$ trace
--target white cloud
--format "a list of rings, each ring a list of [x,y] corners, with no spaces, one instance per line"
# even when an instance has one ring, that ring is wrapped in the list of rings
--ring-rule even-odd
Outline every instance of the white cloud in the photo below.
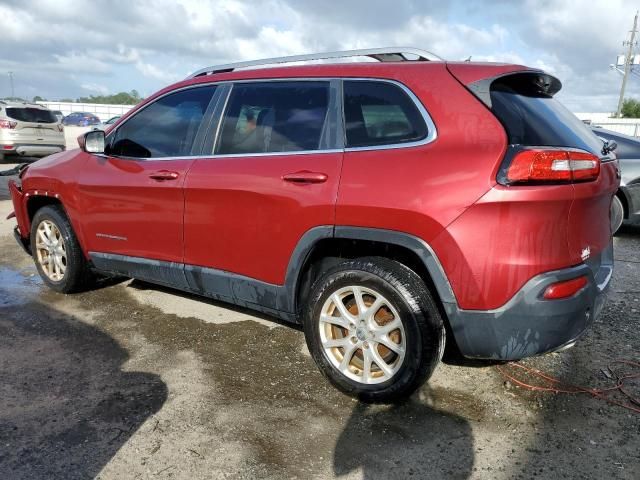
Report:
[[[106,86],[93,83],[84,83],[80,85],[82,89],[89,91],[93,93],[97,93],[102,95],[106,95],[109,93],[109,89]]]
[[[408,0],[354,0],[350,1],[284,0],[174,0],[94,0],[87,5],[67,0],[3,0],[0,10],[2,25],[0,48],[0,72],[11,69],[20,80],[23,91],[50,97],[79,96],[86,85],[103,86],[112,92],[135,89],[150,93],[202,66],[256,58],[342,49],[398,45],[424,48],[450,60],[461,60],[471,56],[475,60],[519,63],[543,69],[557,75],[565,86],[559,97],[572,107],[582,110],[615,108],[621,78],[607,68],[618,54],[637,7],[632,0],[587,1],[583,0],[464,1]],[[640,78],[629,81],[629,95],[640,95]],[[0,76],[0,96],[7,94],[7,88]]]

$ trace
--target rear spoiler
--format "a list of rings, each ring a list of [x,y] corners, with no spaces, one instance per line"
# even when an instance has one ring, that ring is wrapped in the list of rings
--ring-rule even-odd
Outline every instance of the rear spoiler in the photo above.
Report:
[[[521,90],[529,92],[534,95],[543,95],[552,96],[562,89],[562,83],[555,77],[541,70],[533,69],[518,65],[498,65],[482,66],[475,64],[448,63],[447,68],[451,74],[488,107],[491,108],[491,100],[490,93],[492,85],[497,81],[516,90]]]

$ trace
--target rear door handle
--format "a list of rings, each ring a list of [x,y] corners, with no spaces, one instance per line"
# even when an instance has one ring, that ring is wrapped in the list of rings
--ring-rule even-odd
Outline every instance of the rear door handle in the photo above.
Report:
[[[178,173],[173,171],[161,170],[162,171],[157,171],[150,174],[149,173],[149,178],[160,181],[169,180],[174,180],[178,178],[179,174]]]
[[[291,173],[283,175],[282,180],[293,183],[322,183],[327,181],[328,177],[326,174],[318,172],[302,171],[299,172]]]

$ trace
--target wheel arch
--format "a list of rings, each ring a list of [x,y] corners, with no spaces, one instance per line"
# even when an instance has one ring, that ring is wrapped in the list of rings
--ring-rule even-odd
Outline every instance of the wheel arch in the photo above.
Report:
[[[25,203],[26,209],[26,221],[28,221],[27,227],[29,232],[31,231],[32,221],[37,211],[46,206],[59,206],[68,218],[82,251],[86,258],[89,258],[84,247],[85,244],[83,235],[81,230],[69,213],[62,200],[58,196],[52,195],[43,195],[30,193],[26,199]]]
[[[409,268],[421,277],[429,289],[441,310],[444,320],[448,323],[446,312],[451,310],[446,305],[451,304],[458,305],[446,275],[433,249],[422,239],[403,232],[375,228],[338,226],[312,229],[302,239],[293,255],[287,271],[286,285],[290,300],[289,310],[299,314],[314,281],[328,268],[346,259],[374,256],[380,256],[397,261]]]

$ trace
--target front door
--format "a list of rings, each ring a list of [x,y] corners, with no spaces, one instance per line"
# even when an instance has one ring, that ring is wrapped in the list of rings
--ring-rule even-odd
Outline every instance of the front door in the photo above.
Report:
[[[208,123],[204,119],[215,91],[215,85],[191,88],[163,96],[134,114],[108,136],[105,155],[87,155],[86,167],[78,174],[78,186],[81,208],[81,226],[88,251],[180,263],[183,259],[183,226],[184,198],[183,187],[186,175],[193,163],[193,156],[199,154],[201,126]]]

